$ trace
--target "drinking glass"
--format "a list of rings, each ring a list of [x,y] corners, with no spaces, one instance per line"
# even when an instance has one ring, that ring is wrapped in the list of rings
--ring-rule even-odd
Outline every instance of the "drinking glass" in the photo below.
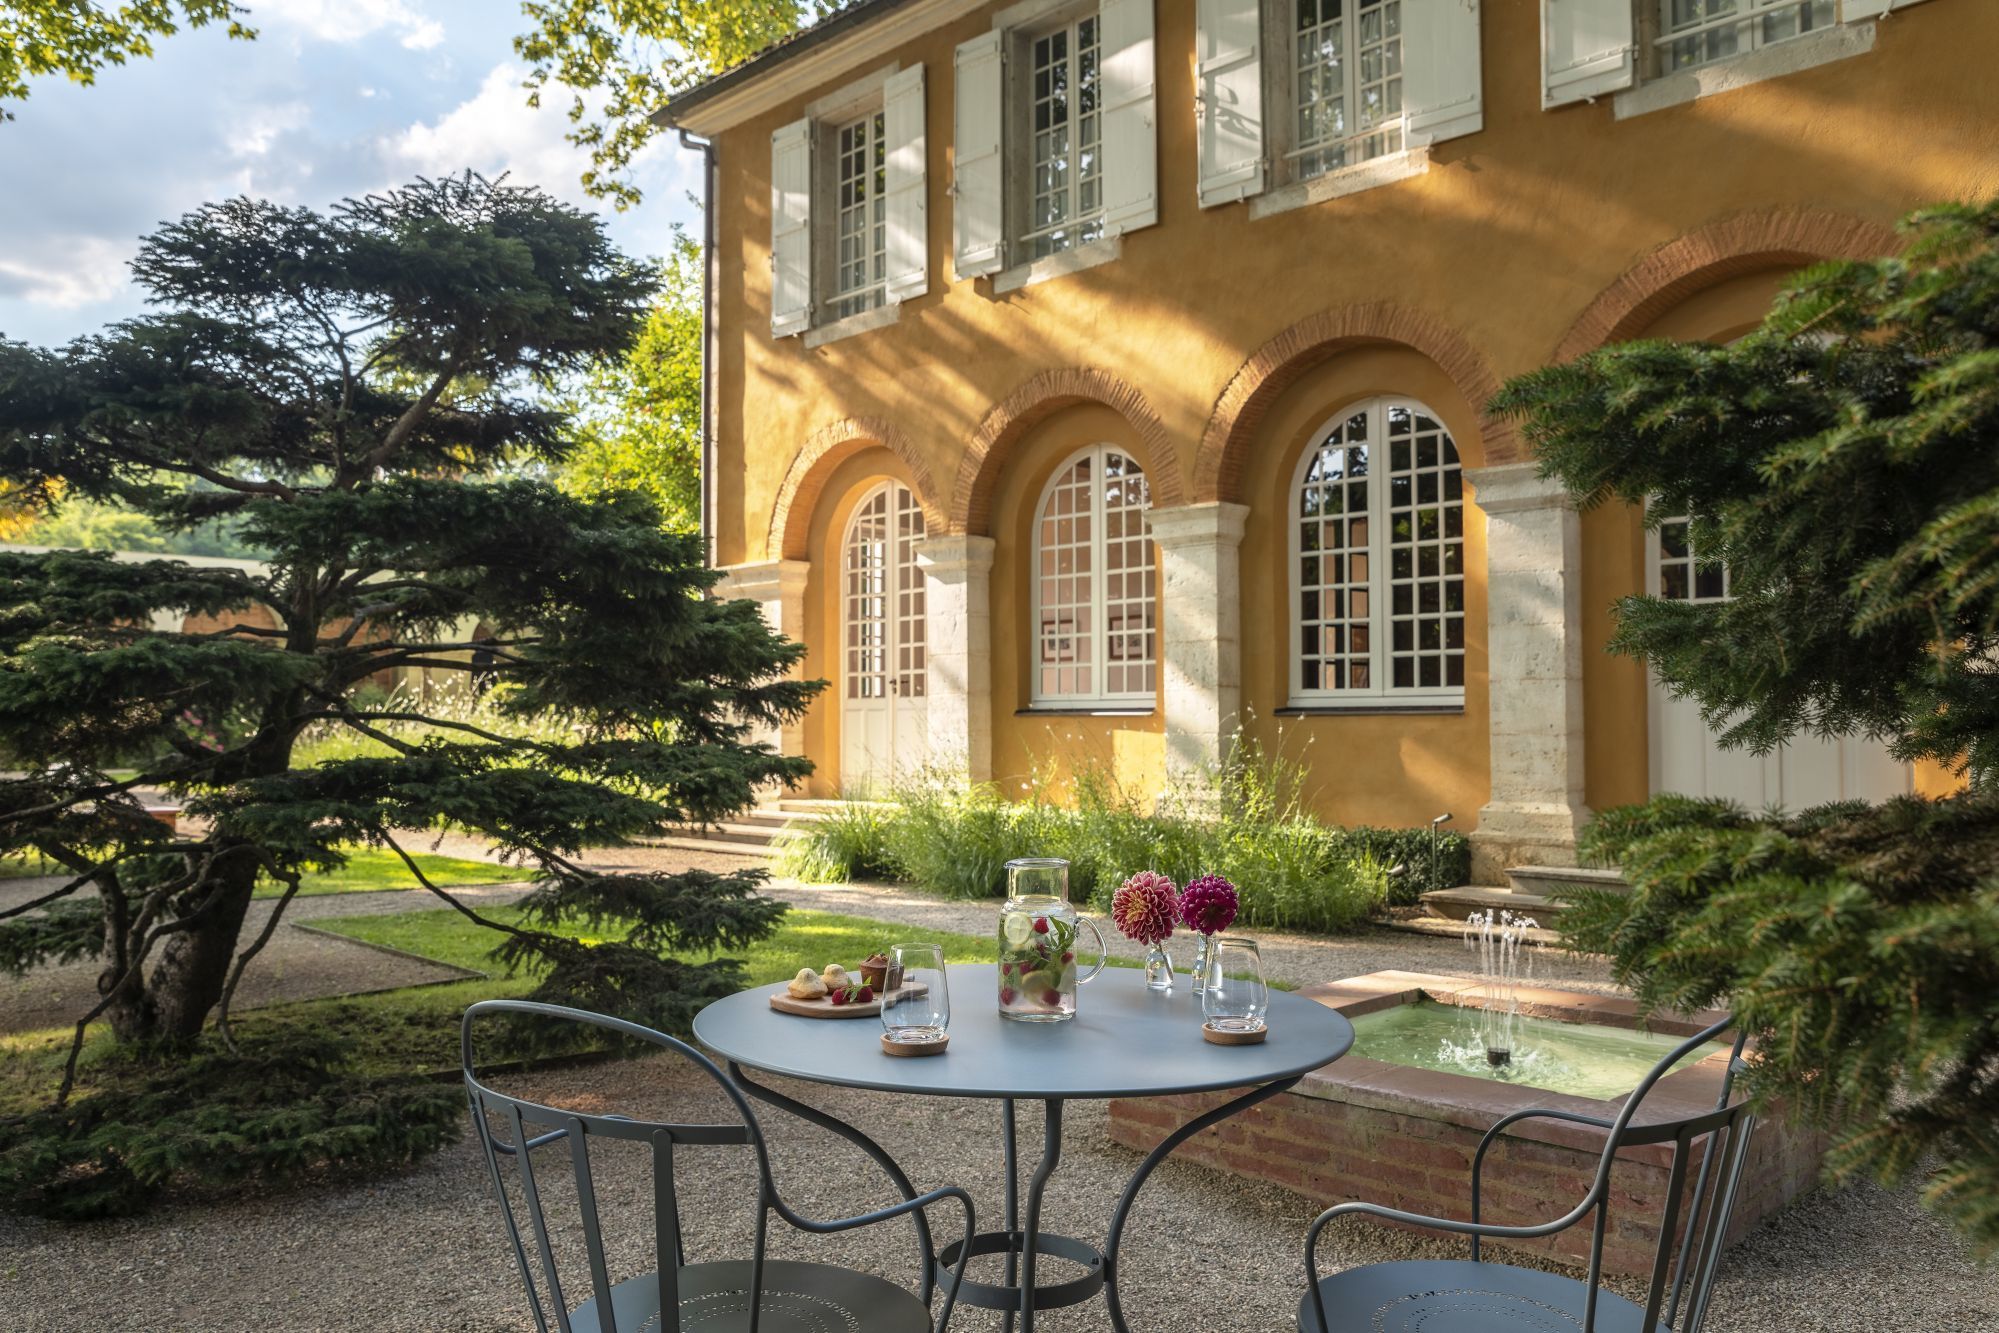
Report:
[[[917,1044],[941,1041],[946,1037],[950,1014],[948,983],[941,945],[925,943],[891,945],[890,957],[902,970],[903,987],[883,995],[880,1016],[887,1037],[898,1044]]]
[[[1264,1030],[1269,996],[1256,941],[1244,936],[1215,936],[1208,952],[1208,967],[1201,1005],[1206,1023],[1218,1032],[1250,1033]]]

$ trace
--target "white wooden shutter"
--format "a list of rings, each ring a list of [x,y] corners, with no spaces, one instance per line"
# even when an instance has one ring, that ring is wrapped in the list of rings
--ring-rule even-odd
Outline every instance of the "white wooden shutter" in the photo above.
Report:
[[[1632,0],[1542,0],[1543,46],[1543,107],[1551,108],[1631,87],[1635,80],[1636,35]]]
[[[1102,0],[1099,8],[1101,64],[1104,233],[1110,237],[1157,223],[1158,216],[1155,50],[1153,0]]]
[[[772,333],[775,338],[800,333],[809,326],[812,306],[811,253],[811,143],[814,129],[808,118],[783,126],[772,134],[772,229],[771,252],[772,290]]]
[[[885,296],[891,305],[924,294],[928,286],[925,101],[924,67],[919,63],[888,78],[884,84],[886,257]]]
[[[995,29],[958,45],[954,61],[955,102],[954,171],[952,190],[954,272],[961,279],[992,273],[1001,268],[1003,251],[1003,33]]]
[[[1413,146],[1433,143],[1479,131],[1483,125],[1480,47],[1480,0],[1428,0],[1428,4],[1403,4],[1404,107],[1407,120],[1407,140]]]
[[[1892,11],[1907,8],[1921,0],[1844,0],[1841,16],[1846,22],[1855,22],[1882,17]]]
[[[1260,0],[1196,0],[1196,86],[1199,145],[1198,192],[1202,207],[1228,203],[1262,192],[1266,181]]]

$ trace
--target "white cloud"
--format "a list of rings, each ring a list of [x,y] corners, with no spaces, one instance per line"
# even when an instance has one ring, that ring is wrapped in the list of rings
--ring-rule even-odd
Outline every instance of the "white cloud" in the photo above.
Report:
[[[282,135],[306,126],[312,117],[311,108],[303,101],[251,105],[225,128],[225,144],[229,152],[236,157],[261,157],[267,155],[275,141]]]
[[[251,22],[258,24],[269,22],[303,31],[306,35],[323,41],[353,42],[385,30],[397,36],[401,45],[412,50],[428,50],[441,44],[446,34],[442,25],[405,0],[257,0],[252,5]]]
[[[80,236],[61,240],[49,239],[31,262],[0,256],[0,295],[33,305],[58,309],[73,309],[111,299],[127,286],[126,262],[133,247],[127,243],[96,237]]]
[[[589,205],[579,180],[589,161],[587,153],[564,139],[569,122],[561,110],[529,108],[522,85],[524,71],[512,63],[501,63],[488,72],[475,95],[434,121],[416,123],[382,140],[383,157],[400,171],[434,177],[458,173],[469,168],[491,177],[510,172],[512,184],[538,186],[559,197],[581,205]]]

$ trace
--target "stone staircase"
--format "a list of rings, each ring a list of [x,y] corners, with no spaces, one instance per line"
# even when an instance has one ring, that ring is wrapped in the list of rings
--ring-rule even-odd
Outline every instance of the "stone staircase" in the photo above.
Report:
[[[1627,888],[1617,870],[1546,866],[1520,866],[1507,869],[1507,886],[1469,885],[1425,892],[1420,899],[1434,917],[1458,922],[1488,910],[1530,917],[1545,926],[1565,909],[1565,904],[1556,894],[1577,887],[1618,890]]]
[[[802,798],[781,798],[753,808],[724,823],[687,831],[674,836],[644,839],[642,844],[649,847],[761,858],[769,857],[778,836],[789,828],[827,818],[830,810],[844,804],[840,801]]]

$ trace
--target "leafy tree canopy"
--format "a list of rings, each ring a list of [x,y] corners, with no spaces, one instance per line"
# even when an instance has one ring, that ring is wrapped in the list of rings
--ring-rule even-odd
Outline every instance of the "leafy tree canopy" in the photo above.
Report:
[[[558,485],[574,495],[593,496],[619,490],[641,490],[658,505],[671,529],[697,531],[700,517],[702,251],[684,232],[676,227],[661,299],[647,316],[630,351],[621,359],[596,368],[561,405],[568,416],[569,456],[557,475]]]
[[[675,94],[742,61],[796,30],[807,17],[817,18],[840,7],[832,0],[577,0],[523,0],[531,30],[515,38],[514,48],[529,64],[530,105],[540,106],[551,83],[569,90],[570,141],[590,150],[593,164],[581,179],[586,190],[625,209],[642,197],[625,174],[635,154],[661,132],[650,118]]]
[[[1999,205],[1938,207],[1910,217],[1901,256],[1814,268],[1793,282],[1759,332],[1729,347],[1648,342],[1615,347],[1513,381],[1499,399],[1579,503],[1650,502],[1655,514],[1690,514],[1697,555],[1727,566],[1732,601],[1692,604],[1635,596],[1620,602],[1612,650],[1643,657],[1671,690],[1696,698],[1725,743],[1764,751],[1799,733],[1881,735],[1904,757],[1961,766],[1971,786],[1956,796],[1753,815],[1728,803],[1669,796],[1600,816],[1582,841],[1586,858],[1621,865],[1630,894],[1586,893],[1561,922],[1570,946],[1611,956],[1617,976],[1652,1006],[1730,1006],[1757,1040],[1752,1084],[1759,1100],[1835,1132],[1834,1172],[1895,1180],[1926,1170],[1926,1196],[1984,1250],[1999,1248],[1999,755],[1999,673],[1993,669],[1999,583]]]
[[[129,0],[114,6],[70,0],[5,0],[0,5],[0,121],[14,118],[5,103],[27,98],[30,77],[59,73],[81,84],[90,85],[101,68],[153,55],[153,39],[174,35],[182,25],[194,28],[225,22],[229,36],[246,40],[256,35],[238,19],[248,11],[229,0]]]
[[[68,880],[43,898],[0,914],[0,967],[87,956],[104,961],[98,1010],[123,1038],[191,1039],[226,996],[271,929],[239,939],[258,872],[289,883],[358,843],[402,852],[414,832],[449,824],[481,833],[540,880],[520,927],[503,927],[508,959],[543,978],[542,992],[672,1027],[742,979],[736,962],[677,963],[666,955],[733,949],[770,931],[783,908],[754,894],[760,874],[601,874],[577,863],[578,850],[723,816],[809,767],[751,741],[749,729],[797,716],[819,685],[786,678],[802,650],[772,634],[752,603],[714,601],[696,538],[669,532],[655,503],[633,491],[572,496],[534,475],[566,463],[569,435],[535,387],[623,357],[655,295],[656,277],[609,246],[599,221],[538,193],[466,175],[346,202],[327,214],[241,199],[203,208],[145,240],[133,269],[162,309],[56,351],[0,343],[0,475],[31,503],[57,509],[77,496],[127,505],[171,532],[226,520],[267,557],[262,571],[114,560],[96,552],[0,553],[0,746],[14,775],[0,779],[0,854],[32,849],[66,867]],[[503,725],[368,701],[356,687],[410,667],[492,682]],[[366,751],[294,769],[299,736],[333,727],[377,742]],[[137,793],[153,787],[178,795],[186,812],[179,832],[146,817]],[[214,617],[210,633],[154,629],[160,611]],[[599,924],[590,943],[545,928],[574,918]]]

